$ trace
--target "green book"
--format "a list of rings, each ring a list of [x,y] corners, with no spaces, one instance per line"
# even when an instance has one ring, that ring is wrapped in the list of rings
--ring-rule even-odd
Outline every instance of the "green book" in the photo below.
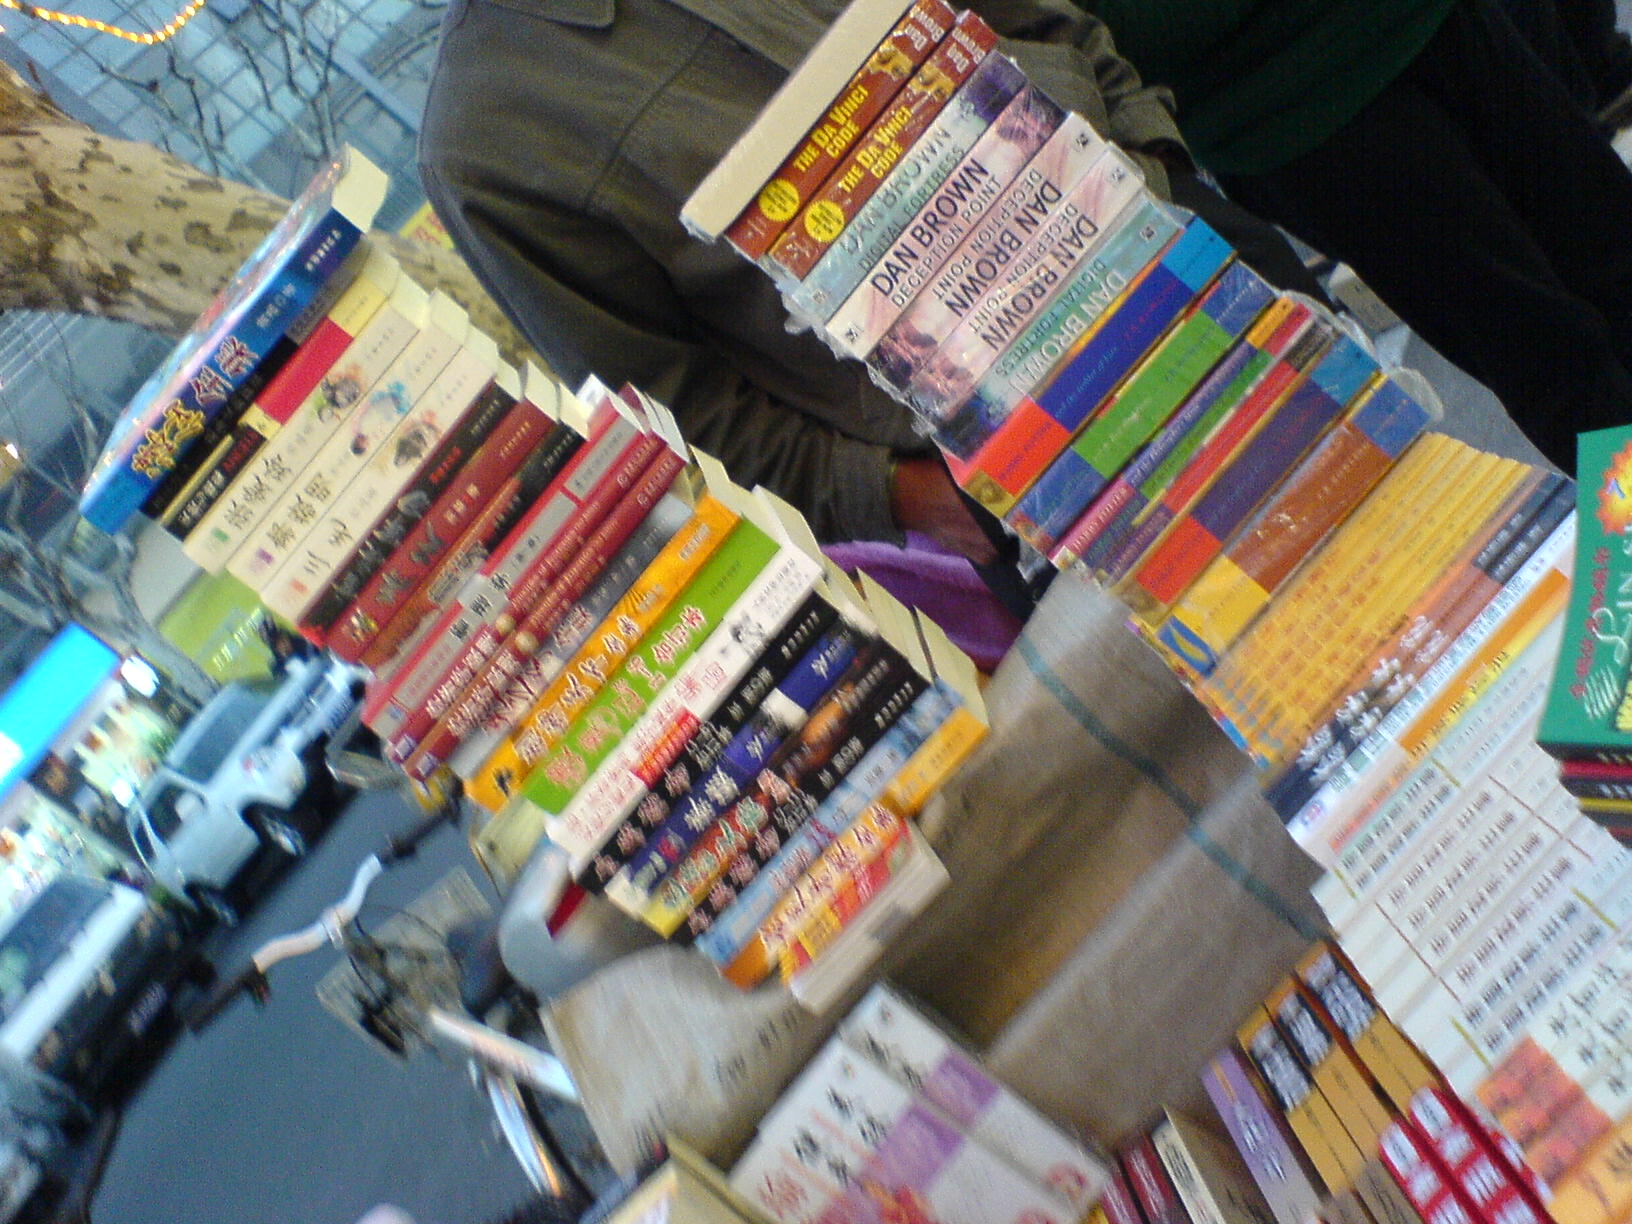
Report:
[[[1578,437],[1576,541],[1570,596],[1561,646],[1536,738],[1540,746],[1555,757],[1632,764],[1632,698],[1627,689],[1632,666],[1632,425],[1582,433]]]

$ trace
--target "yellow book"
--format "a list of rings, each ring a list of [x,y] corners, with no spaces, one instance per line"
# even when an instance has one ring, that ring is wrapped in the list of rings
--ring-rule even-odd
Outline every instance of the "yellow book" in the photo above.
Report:
[[[1238,1041],[1265,1081],[1303,1150],[1330,1192],[1338,1193],[1350,1189],[1364,1168],[1365,1158],[1341,1124],[1332,1107],[1297,1060],[1269,1013],[1261,1006],[1255,1009],[1237,1032]]]
[[[1300,1054],[1316,1086],[1327,1099],[1347,1133],[1362,1151],[1372,1151],[1392,1116],[1343,1046],[1328,1032],[1312,1006],[1292,979],[1287,979],[1264,1002]]]
[[[524,782],[527,772],[566,731],[576,714],[599,692],[607,677],[664,612],[740,521],[738,514],[712,495],[702,497],[691,518],[665,546],[515,727],[468,781],[466,794],[492,813],[503,809]]]

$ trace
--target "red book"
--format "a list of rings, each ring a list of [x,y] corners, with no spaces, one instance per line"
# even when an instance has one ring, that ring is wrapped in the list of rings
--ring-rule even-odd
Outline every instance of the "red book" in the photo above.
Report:
[[[1129,1184],[1148,1224],[1190,1224],[1188,1214],[1148,1133],[1132,1143],[1120,1153],[1120,1159]]]
[[[387,757],[401,764],[482,668],[500,643],[545,593],[600,522],[663,448],[663,440],[632,416],[617,418],[591,437],[497,553],[468,584],[400,674],[382,724],[373,728],[387,743]]]
[[[563,449],[569,445],[571,430],[547,417],[535,404],[525,401],[516,404],[460,470],[458,475],[336,619],[325,643],[340,658],[357,663],[383,627],[390,622],[450,548],[533,451],[546,441]]]
[[[906,151],[930,125],[944,105],[997,43],[995,34],[978,15],[966,10],[907,85],[896,95],[814,197],[774,242],[765,258],[786,275],[801,280],[832,245]]]
[[[432,727],[402,764],[410,777],[423,781],[452,756],[465,737],[480,727],[494,706],[507,693],[510,683],[666,493],[686,464],[683,458],[665,447],[591,535],[549,590],[502,641],[479,674]]]

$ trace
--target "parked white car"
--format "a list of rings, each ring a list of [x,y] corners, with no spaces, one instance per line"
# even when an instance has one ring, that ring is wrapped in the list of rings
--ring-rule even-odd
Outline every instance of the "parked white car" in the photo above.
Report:
[[[190,722],[126,811],[127,832],[153,881],[227,925],[237,922],[237,906],[228,894],[233,881],[264,844],[292,857],[305,853],[307,833],[298,811],[321,770],[321,747],[356,705],[362,672],[325,655],[289,658],[279,678],[263,683],[233,683],[224,687]]]

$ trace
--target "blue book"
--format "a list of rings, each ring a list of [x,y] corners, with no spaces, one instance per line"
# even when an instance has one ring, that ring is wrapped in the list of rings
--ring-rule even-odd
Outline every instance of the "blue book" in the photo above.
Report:
[[[112,534],[122,528],[273,348],[292,330],[370,226],[389,186],[385,174],[350,149],[319,172],[290,210],[211,303],[188,334],[134,396],[114,426],[108,442],[88,478],[79,511],[88,522]]]

